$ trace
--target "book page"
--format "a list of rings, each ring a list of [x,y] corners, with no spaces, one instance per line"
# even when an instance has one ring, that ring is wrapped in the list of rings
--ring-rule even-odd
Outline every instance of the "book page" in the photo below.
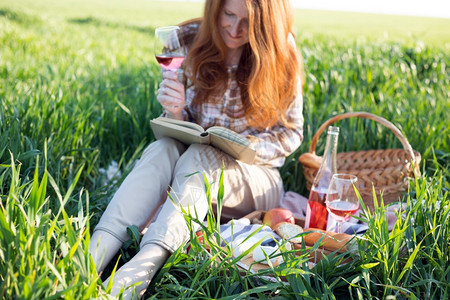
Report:
[[[253,163],[256,154],[255,150],[249,147],[229,140],[219,136],[214,133],[210,133],[211,141],[211,145],[222,150],[224,152],[228,154],[236,159],[249,164]]]
[[[170,118],[164,117],[158,117],[157,119],[151,120],[153,121],[157,120],[159,122],[165,122],[188,128],[195,130],[200,133],[204,132],[205,130],[199,125],[195,123],[182,120],[178,120]]]
[[[214,126],[208,129],[207,128],[207,132],[216,134],[217,135],[223,138],[236,143],[249,147],[251,143],[250,142],[250,141],[243,136],[227,128],[219,126]]]
[[[251,164],[254,160],[256,152],[252,147],[251,143],[243,136],[229,129],[222,127],[215,126],[217,127],[212,127],[207,130],[211,137],[210,141],[212,145],[220,149],[240,161]]]
[[[163,119],[158,118],[150,121],[150,124],[153,132],[156,139],[160,139],[164,137],[168,137],[173,138],[187,145],[196,143],[201,144],[210,144],[210,139],[209,135],[203,135],[204,131],[198,124],[190,123],[197,126],[188,126],[190,127],[183,126],[183,123],[189,123],[191,122],[180,121],[181,125],[176,122],[168,122]]]

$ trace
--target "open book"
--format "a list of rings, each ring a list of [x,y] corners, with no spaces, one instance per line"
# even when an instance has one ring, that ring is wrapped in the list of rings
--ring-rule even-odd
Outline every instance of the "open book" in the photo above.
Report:
[[[164,117],[159,117],[150,121],[150,124],[156,139],[159,139],[163,137],[170,137],[178,140],[187,145],[198,143],[199,144],[208,144],[220,149],[238,160],[247,163],[252,163],[256,152],[252,147],[250,141],[241,135],[227,128],[219,126],[214,126],[206,130],[196,123],[186,121],[182,121]]]

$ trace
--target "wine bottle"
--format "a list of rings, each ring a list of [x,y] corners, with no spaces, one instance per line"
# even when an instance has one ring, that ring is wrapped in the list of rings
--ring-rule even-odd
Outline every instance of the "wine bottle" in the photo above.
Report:
[[[329,126],[325,149],[323,156],[322,162],[312,184],[309,196],[305,224],[305,228],[316,228],[326,230],[327,226],[328,213],[325,202],[327,194],[330,193],[329,198],[331,201],[333,197],[337,197],[337,193],[328,190],[332,176],[337,172],[337,164],[336,160],[337,144],[339,133],[339,128],[334,126]]]

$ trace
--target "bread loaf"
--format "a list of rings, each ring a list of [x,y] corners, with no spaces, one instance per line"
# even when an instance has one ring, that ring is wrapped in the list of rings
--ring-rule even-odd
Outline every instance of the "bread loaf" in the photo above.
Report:
[[[317,242],[323,237],[321,243],[323,248],[332,251],[336,251],[340,252],[353,251],[357,250],[357,245],[354,236],[343,233],[338,233],[326,231],[314,228],[308,228],[308,231],[313,231],[304,236],[305,243],[308,245],[313,245]]]
[[[288,240],[293,243],[301,243],[302,241],[302,236],[297,236],[303,232],[303,228],[301,226],[287,222],[282,222],[277,224],[272,228],[278,235],[279,235],[285,239]]]
[[[357,250],[357,246],[356,241],[353,236],[347,234],[330,232],[314,228],[309,228],[305,231],[313,231],[299,237],[295,237],[304,231],[302,227],[296,224],[286,223],[288,222],[283,222],[276,225],[273,229],[276,233],[285,239],[290,241],[290,242],[294,243],[294,248],[301,248],[302,239],[306,245],[311,246],[318,242],[322,238],[320,247],[332,251],[336,251],[340,252],[353,251]]]

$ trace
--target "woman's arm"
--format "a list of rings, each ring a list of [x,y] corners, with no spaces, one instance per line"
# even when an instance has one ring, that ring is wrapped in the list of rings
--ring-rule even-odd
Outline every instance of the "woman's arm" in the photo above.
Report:
[[[302,95],[298,94],[291,107],[287,110],[286,115],[287,120],[293,124],[294,128],[285,128],[287,127],[277,125],[265,131],[259,132],[253,129],[243,132],[251,142],[256,151],[255,164],[268,165],[274,167],[279,167],[283,165],[286,157],[296,150],[300,146],[303,139],[303,124],[304,120],[302,112],[303,108],[303,102]]]

